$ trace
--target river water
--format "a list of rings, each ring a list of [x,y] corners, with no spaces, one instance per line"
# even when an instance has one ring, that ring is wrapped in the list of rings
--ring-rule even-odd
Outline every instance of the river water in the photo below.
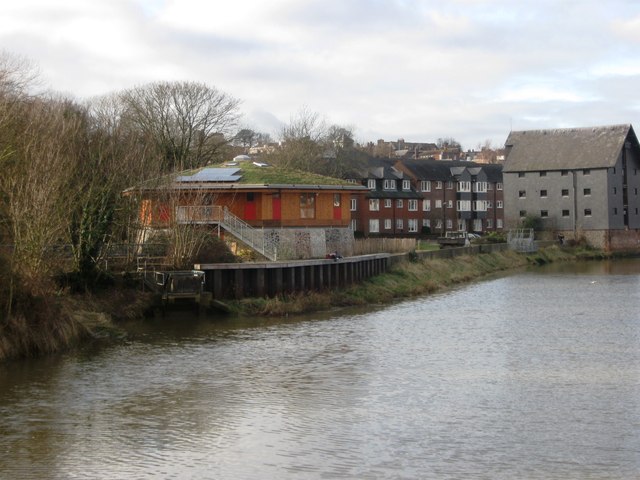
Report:
[[[296,318],[235,320],[172,315],[127,326],[130,336],[120,344],[30,361],[13,362],[0,367],[0,479],[606,479],[640,479],[640,260],[543,267],[477,282],[443,293],[396,304]]]

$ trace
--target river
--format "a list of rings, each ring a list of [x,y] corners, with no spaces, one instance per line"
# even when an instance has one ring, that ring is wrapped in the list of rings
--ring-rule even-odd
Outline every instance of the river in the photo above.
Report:
[[[119,343],[41,359],[13,362],[0,366],[0,479],[537,479],[640,479],[640,260],[547,266],[495,277],[444,292],[391,305],[283,319],[224,319],[173,315],[128,325],[129,336]]]

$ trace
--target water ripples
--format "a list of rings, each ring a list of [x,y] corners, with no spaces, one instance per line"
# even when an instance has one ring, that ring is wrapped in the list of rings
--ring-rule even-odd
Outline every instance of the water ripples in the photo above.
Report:
[[[26,362],[14,371],[0,371],[0,478],[182,479],[349,478],[365,479],[434,478],[622,479],[640,476],[640,343],[638,274],[595,271],[526,273],[475,284],[375,311],[256,324],[189,319],[157,326],[139,326],[130,342],[86,356],[76,355]]]

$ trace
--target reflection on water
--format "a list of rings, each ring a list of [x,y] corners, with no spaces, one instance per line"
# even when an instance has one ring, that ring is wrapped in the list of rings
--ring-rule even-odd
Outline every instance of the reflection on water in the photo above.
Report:
[[[128,326],[131,333],[127,342],[107,348],[5,365],[0,372],[0,478],[89,479],[202,478],[209,479],[321,478],[433,478],[624,479],[640,477],[640,322],[640,262],[628,261],[554,265],[462,287],[448,292],[375,310],[343,311],[301,318],[248,320],[167,317]]]

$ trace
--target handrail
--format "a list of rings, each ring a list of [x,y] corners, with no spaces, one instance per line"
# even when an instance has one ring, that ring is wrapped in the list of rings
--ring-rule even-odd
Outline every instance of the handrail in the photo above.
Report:
[[[277,248],[273,245],[269,245],[265,237],[264,230],[259,230],[253,227],[229,211],[227,207],[215,206],[216,205],[195,206],[178,206],[176,210],[176,218],[179,223],[206,224],[216,223],[220,225],[249,246],[273,261],[277,260]]]

